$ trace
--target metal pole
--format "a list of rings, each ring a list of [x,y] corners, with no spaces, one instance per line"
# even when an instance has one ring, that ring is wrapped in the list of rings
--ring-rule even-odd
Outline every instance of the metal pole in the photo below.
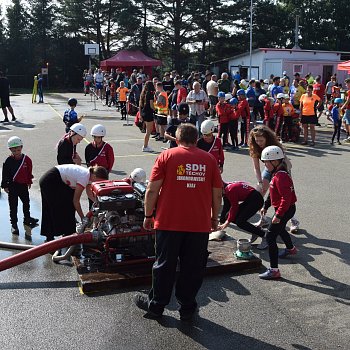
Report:
[[[249,81],[252,77],[252,71],[251,73],[252,67],[252,35],[253,27],[252,29],[253,21],[253,0],[251,0],[250,11],[250,56],[249,61],[250,59],[249,66],[249,76],[248,74]]]

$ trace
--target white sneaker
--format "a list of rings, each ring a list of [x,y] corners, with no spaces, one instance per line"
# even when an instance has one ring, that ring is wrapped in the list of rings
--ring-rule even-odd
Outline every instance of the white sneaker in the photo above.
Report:
[[[266,220],[266,216],[261,216],[260,220],[256,223],[255,222],[254,226],[259,227],[267,227],[269,224],[267,218]]]
[[[293,218],[291,220],[290,232],[292,233],[296,233],[299,229],[300,222],[297,219]]]
[[[257,247],[257,249],[262,250],[264,250],[268,248],[268,244],[266,238],[267,237],[263,237],[261,242]]]
[[[346,143],[350,143],[350,138],[346,138],[348,139],[344,139],[343,142]]]
[[[149,146],[145,147],[143,145],[142,150],[144,152],[154,152],[152,148],[148,147]]]

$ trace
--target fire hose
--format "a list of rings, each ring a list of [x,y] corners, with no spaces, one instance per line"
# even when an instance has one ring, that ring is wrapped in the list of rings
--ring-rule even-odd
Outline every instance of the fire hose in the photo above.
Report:
[[[99,235],[91,233],[86,233],[82,234],[75,234],[42,244],[33,248],[27,250],[10,257],[4,259],[0,261],[0,271],[3,271],[21,264],[34,259],[38,257],[58,250],[67,247],[73,246],[79,244],[85,244],[93,242],[99,240]]]

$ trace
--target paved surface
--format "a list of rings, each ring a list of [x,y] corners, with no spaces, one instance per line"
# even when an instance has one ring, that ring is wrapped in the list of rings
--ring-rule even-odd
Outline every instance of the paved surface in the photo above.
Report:
[[[298,255],[281,263],[280,267],[283,277],[282,281],[260,281],[256,273],[239,275],[225,275],[206,278],[198,298],[201,307],[198,317],[191,324],[179,321],[176,302],[172,301],[161,322],[144,318],[142,312],[134,307],[132,300],[135,290],[125,290],[90,296],[80,294],[77,285],[77,274],[71,266],[53,264],[48,255],[0,273],[0,306],[2,313],[0,328],[0,349],[7,349],[169,349],[311,349],[349,349],[350,305],[349,273],[350,251],[348,204],[349,194],[347,181],[350,168],[350,147],[346,145],[329,147],[330,129],[323,127],[318,129],[316,148],[293,145],[287,147],[293,164],[293,175],[298,198],[297,215],[304,229],[292,238],[299,250]],[[10,136],[17,135],[24,139],[24,151],[33,159],[35,180],[31,192],[33,215],[40,218],[40,195],[38,189],[38,178],[55,163],[55,145],[64,132],[64,126],[60,118],[66,106],[66,101],[70,94],[46,96],[44,105],[30,104],[30,95],[12,96],[12,102],[19,122],[0,126],[0,159],[7,157],[6,141]],[[78,96],[78,112],[86,115],[84,122],[89,129],[96,123],[105,123],[108,133],[107,140],[115,147],[116,160],[113,172],[116,178],[122,177],[138,166],[144,167],[148,174],[156,156],[141,152],[143,134],[135,127],[125,126],[116,112],[99,104],[95,112],[89,97]],[[223,177],[228,180],[246,180],[255,183],[252,165],[247,150],[226,154],[226,163]],[[0,240],[25,242],[22,231],[18,239],[12,238],[9,231],[7,197],[3,193],[0,199]],[[37,227],[33,232],[33,244],[44,242]],[[232,227],[229,231],[235,238],[248,236]],[[0,259],[18,252],[0,250]],[[268,266],[267,252],[256,252]],[[153,141],[151,146],[160,152],[163,145]],[[82,155],[85,145],[84,141],[77,147]]]

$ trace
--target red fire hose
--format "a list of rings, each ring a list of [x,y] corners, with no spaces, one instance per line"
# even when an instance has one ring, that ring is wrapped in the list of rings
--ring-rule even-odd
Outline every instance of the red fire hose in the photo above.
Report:
[[[78,244],[90,243],[96,240],[96,236],[91,233],[85,233],[83,234],[75,234],[42,244],[38,246],[22,252],[15,255],[7,258],[0,261],[0,271],[3,271],[26,262],[34,259],[38,257],[63,248]]]

